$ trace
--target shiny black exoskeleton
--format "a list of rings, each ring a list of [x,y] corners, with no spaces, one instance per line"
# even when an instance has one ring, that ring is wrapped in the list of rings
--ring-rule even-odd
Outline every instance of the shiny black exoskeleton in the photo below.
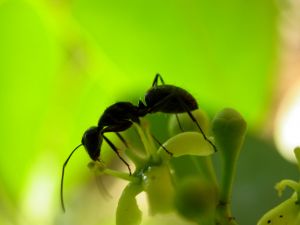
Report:
[[[192,114],[191,111],[198,109],[198,105],[194,97],[188,92],[182,88],[171,85],[166,85],[161,76],[157,74],[150,89],[146,93],[144,103],[140,100],[137,106],[136,106],[129,102],[118,102],[112,105],[105,110],[99,120],[97,126],[94,126],[86,130],[82,138],[81,144],[76,147],[71,153],[65,162],[63,166],[61,182],[61,202],[63,210],[65,210],[63,198],[63,183],[65,167],[72,155],[80,146],[84,146],[91,159],[94,161],[99,161],[101,147],[103,140],[107,143],[128,168],[130,174],[132,173],[129,165],[122,157],[119,153],[117,148],[104,134],[108,132],[115,132],[124,144],[127,145],[124,139],[118,132],[124,131],[131,127],[134,122],[139,124],[139,118],[145,116],[150,113],[154,113],[158,112],[175,114],[180,127],[181,127],[177,114],[186,112],[196,124],[206,141],[207,141],[216,149],[212,142],[208,139],[206,137],[200,126]],[[158,78],[162,84],[158,86]],[[168,154],[172,154],[168,150],[164,148]],[[161,145],[157,139],[153,136],[154,140],[158,142]]]

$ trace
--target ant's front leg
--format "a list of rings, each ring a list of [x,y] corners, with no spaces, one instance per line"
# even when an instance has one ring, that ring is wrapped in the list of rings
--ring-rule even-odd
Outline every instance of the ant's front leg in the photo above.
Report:
[[[184,133],[184,130],[181,124],[177,113],[176,112],[175,116],[179,127],[182,133],[183,131]]]
[[[102,134],[102,135],[104,139],[107,143],[117,155],[122,162],[126,165],[129,171],[130,175],[132,175],[131,169],[129,165],[125,160],[120,154],[118,150],[112,142],[106,137],[105,137],[103,133]]]

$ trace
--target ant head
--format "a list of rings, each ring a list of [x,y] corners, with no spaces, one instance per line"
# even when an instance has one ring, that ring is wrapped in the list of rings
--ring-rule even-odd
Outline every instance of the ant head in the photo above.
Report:
[[[99,129],[98,127],[94,126],[85,131],[85,132],[83,135],[81,143],[85,148],[89,155],[92,160],[97,160],[100,155],[100,147],[102,143],[103,139]]]

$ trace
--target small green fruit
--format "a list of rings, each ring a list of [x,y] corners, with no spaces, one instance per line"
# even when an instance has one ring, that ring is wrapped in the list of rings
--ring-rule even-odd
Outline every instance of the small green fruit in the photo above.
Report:
[[[190,220],[195,221],[200,221],[204,217],[210,217],[214,212],[217,202],[218,197],[217,188],[213,184],[208,181],[203,179],[199,179],[198,177],[189,177],[184,180],[178,185],[175,198],[175,206],[178,212],[184,217]]]

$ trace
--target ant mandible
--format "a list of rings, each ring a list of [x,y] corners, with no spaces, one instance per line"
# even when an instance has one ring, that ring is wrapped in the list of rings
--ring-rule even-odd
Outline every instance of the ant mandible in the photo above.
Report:
[[[61,181],[61,203],[63,211],[65,211],[63,196],[63,185],[65,168],[69,160],[73,154],[80,146],[84,146],[90,158],[94,161],[99,161],[100,153],[103,140],[107,143],[128,168],[130,175],[131,171],[129,164],[121,156],[117,148],[104,134],[108,132],[115,132],[122,142],[127,146],[125,139],[118,132],[124,131],[132,126],[133,122],[140,124],[139,117],[143,117],[150,113],[154,113],[158,112],[175,114],[180,127],[181,127],[177,114],[186,112],[199,129],[205,140],[211,144],[215,151],[217,151],[215,146],[206,136],[200,126],[191,112],[192,111],[198,109],[198,105],[194,97],[187,91],[179,87],[165,84],[160,74],[156,74],[151,88],[147,92],[145,96],[145,104],[141,101],[139,101],[138,106],[134,106],[131,102],[117,102],[106,109],[98,121],[98,126],[93,126],[84,132],[81,142],[70,154],[63,165]],[[160,142],[152,135],[154,139],[168,154],[172,155],[172,153],[162,146]],[[158,79],[161,81],[162,85],[158,85]]]

